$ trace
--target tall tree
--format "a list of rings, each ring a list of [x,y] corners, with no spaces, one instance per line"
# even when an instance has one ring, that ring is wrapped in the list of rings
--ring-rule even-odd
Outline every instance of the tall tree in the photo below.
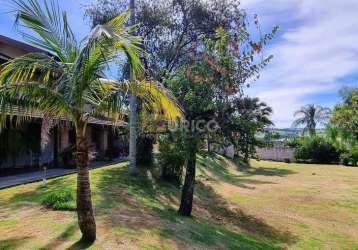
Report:
[[[191,215],[195,185],[196,157],[200,145],[210,132],[217,129],[215,125],[222,127],[225,123],[230,123],[226,116],[227,111],[231,108],[231,104],[233,97],[241,95],[243,85],[251,78],[257,76],[259,70],[267,64],[271,57],[270,56],[258,62],[254,61],[253,57],[247,55],[254,55],[256,52],[254,48],[250,51],[239,53],[237,48],[239,46],[235,39],[236,35],[230,35],[230,33],[219,27],[216,32],[214,40],[208,37],[202,36],[196,52],[192,56],[192,62],[184,67],[166,81],[168,88],[170,88],[184,109],[187,121],[189,125],[185,131],[185,140],[187,155],[185,180],[183,186],[179,214],[187,216]]]
[[[62,12],[55,1],[40,3],[36,0],[14,0],[17,23],[26,28],[21,33],[29,42],[51,53],[31,53],[11,60],[0,69],[0,122],[3,127],[9,115],[13,115],[14,106],[20,106],[29,117],[34,110],[42,112],[47,119],[56,118],[67,119],[73,123],[76,131],[76,163],[78,171],[77,180],[77,209],[78,221],[83,240],[90,242],[96,239],[96,226],[92,203],[88,165],[88,155],[89,147],[85,135],[88,122],[90,117],[101,117],[105,115],[113,120],[113,125],[117,122],[123,110],[122,106],[124,93],[129,90],[136,93],[148,107],[159,111],[169,118],[175,120],[180,111],[176,103],[161,86],[142,80],[140,84],[136,81],[119,82],[102,78],[109,63],[117,59],[119,53],[125,53],[129,59],[132,75],[142,71],[143,67],[138,56],[142,53],[140,47],[140,38],[130,34],[135,27],[124,25],[130,17],[128,13],[118,15],[104,25],[97,25],[82,44],[78,43],[75,38],[68,22],[66,12]],[[20,122],[27,119],[19,119]]]
[[[207,37],[214,38],[216,31],[220,26],[232,34],[237,36],[238,42],[250,46],[250,40],[257,49],[261,49],[263,44],[254,43],[250,34],[247,30],[248,23],[248,19],[245,12],[241,7],[239,1],[235,0],[168,0],[136,0],[136,20],[139,26],[138,33],[143,39],[143,45],[147,54],[144,63],[149,75],[157,80],[161,80],[175,72],[178,69],[191,61],[193,53],[197,50],[196,44],[200,42],[200,38],[204,33]],[[118,13],[126,9],[128,0],[97,0],[94,4],[88,5],[86,9],[86,13],[93,25],[102,23]],[[255,16],[255,25],[258,25],[258,21]],[[239,49],[245,50],[244,46]]]
[[[336,105],[333,111],[330,123],[332,127],[327,129],[328,134],[331,139],[336,147],[341,150],[341,160],[345,165],[349,165],[358,166],[358,88],[344,88],[342,92],[343,102]]]
[[[310,135],[315,135],[316,133],[316,127],[318,124],[322,124],[327,121],[328,121],[330,113],[330,109],[325,107],[320,106],[318,105],[310,104],[303,107],[302,107],[294,113],[294,117],[299,116],[292,124],[293,127],[304,126],[304,132],[308,131]]]
[[[169,86],[187,81],[196,82],[200,79],[207,79],[202,81],[206,83],[209,78],[213,79],[205,90],[212,86],[213,82],[221,84],[216,97],[222,102],[217,117],[223,117],[230,96],[241,93],[241,87],[258,77],[260,69],[265,66],[271,57],[256,56],[261,52],[267,41],[271,39],[277,28],[276,26],[272,32],[263,35],[256,41],[248,30],[248,19],[238,0],[174,0],[170,1],[164,0],[153,1],[149,0],[136,0],[136,19],[139,25],[138,33],[143,37],[144,47],[148,54],[144,61],[148,74],[155,79],[164,81]],[[124,0],[97,0],[95,4],[88,6],[86,13],[93,23],[101,22],[126,7]],[[191,155],[187,155],[187,175],[182,196],[188,203],[185,209],[180,209],[184,215],[190,215],[192,206],[192,198],[195,179],[195,164],[196,150],[191,150]],[[187,84],[183,90],[188,92],[174,93],[184,107],[186,116],[190,117],[188,111],[189,99],[180,99],[180,97],[194,98],[196,96],[195,85]],[[214,42],[210,45],[210,50],[203,42],[203,34],[206,38],[216,40],[217,30],[222,27],[221,33],[226,33],[225,39],[221,39],[221,45]],[[195,72],[199,77],[195,80],[195,76],[190,74],[191,67],[196,69],[200,60],[209,71]],[[187,142],[191,145],[199,145],[198,134],[194,132],[194,136],[187,136]],[[259,28],[258,16],[254,16],[254,25]],[[210,52],[216,53],[202,53],[204,47]],[[210,54],[210,57],[203,57],[204,54]],[[196,117],[187,119],[195,121]],[[198,105],[193,103],[190,108]],[[214,66],[215,62],[219,67]],[[219,72],[222,68],[225,71]]]
[[[130,119],[129,124],[130,128],[129,133],[130,138],[129,139],[129,152],[130,170],[130,174],[132,175],[136,175],[137,173],[136,165],[137,151],[137,129],[138,111],[137,109],[138,103],[136,95],[133,93],[131,93],[130,100]],[[130,0],[130,8],[131,16],[130,21],[131,25],[135,25],[135,0]],[[133,74],[131,74],[129,78],[133,79]]]

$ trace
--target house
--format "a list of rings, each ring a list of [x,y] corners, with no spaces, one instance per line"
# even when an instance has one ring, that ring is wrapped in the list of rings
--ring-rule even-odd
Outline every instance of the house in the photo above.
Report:
[[[30,116],[32,118],[21,127],[7,126],[0,131],[0,176],[8,174],[36,169],[45,164],[53,167],[62,166],[69,166],[73,165],[73,159],[72,154],[75,143],[75,132],[73,127],[69,121],[61,118],[51,130],[49,139],[46,144],[41,137],[41,128],[43,120],[43,114],[36,112],[27,114],[19,107],[11,111],[18,117]],[[126,156],[128,152],[127,139],[123,132],[124,122],[118,123],[116,127],[113,127],[111,121],[105,118],[101,119],[90,118],[88,127],[86,132],[87,139],[90,145],[91,159],[102,160],[112,157]],[[0,65],[13,58],[32,52],[46,52],[40,49],[19,41],[0,35]],[[42,144],[47,145],[41,149]]]

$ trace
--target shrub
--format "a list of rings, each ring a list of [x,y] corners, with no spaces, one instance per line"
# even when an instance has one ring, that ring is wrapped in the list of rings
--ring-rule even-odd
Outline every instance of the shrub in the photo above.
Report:
[[[300,140],[299,138],[289,138],[291,139],[286,139],[288,140],[284,141],[284,145],[294,148],[295,148],[301,145]]]
[[[159,144],[159,148],[158,163],[162,170],[161,176],[163,180],[167,181],[174,184],[180,184],[182,177],[183,167],[185,163],[185,153],[179,139],[177,141],[170,137],[166,137],[166,138],[161,140]]]
[[[137,140],[137,163],[138,165],[147,166],[151,166],[153,162],[153,148],[154,138],[150,136],[139,136]]]
[[[348,152],[344,152],[340,155],[340,159],[343,165],[350,166],[358,166],[358,151],[357,151],[352,150]]]
[[[42,200],[42,204],[46,206],[55,210],[74,210],[76,209],[74,201],[74,196],[72,191],[68,190],[58,190],[60,191],[55,191],[45,196],[46,197]]]
[[[299,161],[314,163],[330,163],[339,162],[339,154],[335,147],[325,140],[324,138],[316,136],[308,137],[303,138],[299,146],[295,147],[295,158]]]

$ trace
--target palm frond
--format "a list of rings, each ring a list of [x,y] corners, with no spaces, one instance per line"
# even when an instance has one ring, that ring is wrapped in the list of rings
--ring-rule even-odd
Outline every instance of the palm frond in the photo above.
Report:
[[[63,62],[73,62],[78,52],[78,46],[73,33],[69,25],[66,12],[61,12],[59,7],[57,1],[43,2],[44,8],[41,5],[37,0],[13,0],[16,11],[16,24],[19,26],[24,26],[32,31],[33,33],[20,31],[26,40],[32,44],[48,51],[54,54]]]
[[[61,66],[55,59],[50,57],[45,54],[41,53],[30,53],[11,60],[3,65],[3,66],[0,70],[0,83],[15,84],[27,83],[32,82],[37,82],[41,83],[48,82],[50,78],[54,78],[60,75],[63,71]]]
[[[161,117],[167,120],[172,122],[176,122],[178,118],[183,118],[183,111],[173,95],[161,84],[143,80],[139,82],[131,82],[131,90],[137,97],[141,99],[145,108],[152,113],[156,114]]]
[[[139,75],[143,72],[144,68],[141,62],[140,57],[144,57],[144,52],[142,49],[141,38],[132,34],[138,26],[126,26],[125,24],[128,20],[130,16],[130,12],[125,12],[119,15],[118,15],[105,24],[101,25],[97,25],[91,32],[87,40],[87,46],[92,48],[94,43],[98,44],[102,47],[102,51],[106,51],[108,54],[104,57],[110,57],[117,54],[121,52],[125,53],[128,59],[133,75]]]

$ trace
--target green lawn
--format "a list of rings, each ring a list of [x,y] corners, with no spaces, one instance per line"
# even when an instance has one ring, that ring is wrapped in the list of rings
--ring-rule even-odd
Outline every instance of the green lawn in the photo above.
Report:
[[[297,249],[358,249],[358,168],[349,168],[338,166],[292,164],[253,161],[251,169],[241,169],[222,157],[206,158],[200,157],[193,218],[179,217],[176,212],[180,190],[173,186],[158,181],[154,170],[142,169],[139,178],[129,177],[127,164],[114,165],[91,171],[91,177],[98,232],[98,239],[92,246],[85,246],[78,242],[80,235],[76,220],[76,213],[72,211],[53,211],[40,204],[44,196],[58,189],[75,190],[75,175],[52,179],[44,189],[39,183],[24,185],[0,191],[0,249],[82,249],[87,247],[91,249],[278,249],[282,248]]]

